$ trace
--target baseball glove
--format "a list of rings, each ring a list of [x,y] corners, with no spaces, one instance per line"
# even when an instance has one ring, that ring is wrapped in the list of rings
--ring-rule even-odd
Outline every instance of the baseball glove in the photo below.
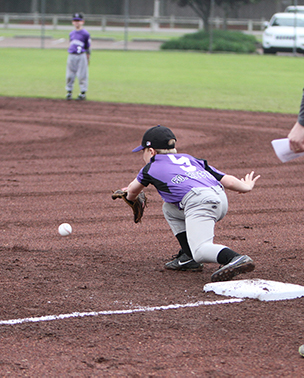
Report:
[[[126,198],[128,193],[125,191],[119,189],[112,193],[112,199],[114,200],[117,198],[122,198],[132,209],[134,216],[134,222],[136,223],[141,222],[144,210],[147,204],[147,199],[145,194],[143,191],[139,193],[135,200],[136,201],[131,201]]]

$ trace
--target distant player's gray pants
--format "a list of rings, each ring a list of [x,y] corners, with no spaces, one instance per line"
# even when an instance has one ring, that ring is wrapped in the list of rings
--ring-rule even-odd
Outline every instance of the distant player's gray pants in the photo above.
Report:
[[[224,189],[220,186],[208,188],[193,188],[190,192],[185,195],[180,204],[182,210],[178,209],[176,205],[168,203],[163,203],[163,213],[174,235],[186,231],[188,241],[194,260],[199,263],[217,262],[217,255],[223,248],[227,248],[225,245],[213,244],[214,232],[215,223],[220,220],[226,215],[228,208],[228,201]]]
[[[66,73],[66,91],[73,91],[74,82],[76,77],[78,78],[79,82],[80,92],[86,92],[88,87],[88,63],[86,53],[80,54],[68,54]]]

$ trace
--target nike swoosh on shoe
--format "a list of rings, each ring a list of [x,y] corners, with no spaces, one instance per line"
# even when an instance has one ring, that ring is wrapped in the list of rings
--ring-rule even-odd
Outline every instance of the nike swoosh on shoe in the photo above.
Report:
[[[183,265],[187,264],[193,260],[191,259],[185,262],[182,262],[178,261],[178,265],[180,266],[184,266]]]

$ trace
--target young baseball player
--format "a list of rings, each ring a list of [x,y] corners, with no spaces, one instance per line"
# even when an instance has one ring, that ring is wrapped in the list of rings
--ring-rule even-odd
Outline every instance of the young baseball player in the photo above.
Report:
[[[164,201],[163,208],[164,215],[172,231],[177,238],[182,249],[182,253],[173,263],[177,265],[182,265],[193,258],[196,263],[218,263],[223,266],[211,275],[211,282],[231,280],[236,275],[254,270],[255,265],[252,259],[246,255],[240,255],[226,246],[213,243],[215,223],[223,218],[227,212],[228,206],[227,199],[224,188],[243,193],[251,191],[260,176],[254,177],[254,171],[246,175],[244,179],[240,180],[233,176],[224,173],[209,165],[206,160],[199,160],[190,155],[177,153],[175,147],[176,137],[170,129],[162,126],[155,126],[146,131],[143,137],[141,145],[132,152],[143,151],[143,158],[146,164],[140,171],[137,176],[127,187],[128,192],[127,199],[133,201],[142,190],[150,184],[154,185]],[[170,268],[170,261],[166,267]]]
[[[82,13],[74,13],[72,23],[76,29],[69,34],[69,38],[70,42],[68,50],[68,55],[66,73],[66,88],[67,92],[66,99],[71,101],[72,97],[72,93],[75,79],[77,77],[79,81],[80,93],[77,98],[77,100],[85,100],[88,86],[88,67],[90,55],[90,50],[91,42],[90,35],[87,30],[83,29],[84,21]]]

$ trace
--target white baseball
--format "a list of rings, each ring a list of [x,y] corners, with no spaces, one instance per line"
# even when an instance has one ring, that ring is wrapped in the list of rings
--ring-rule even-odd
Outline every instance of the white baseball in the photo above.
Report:
[[[72,232],[72,228],[70,224],[67,223],[63,223],[59,226],[58,231],[61,236],[67,236],[71,234]]]

